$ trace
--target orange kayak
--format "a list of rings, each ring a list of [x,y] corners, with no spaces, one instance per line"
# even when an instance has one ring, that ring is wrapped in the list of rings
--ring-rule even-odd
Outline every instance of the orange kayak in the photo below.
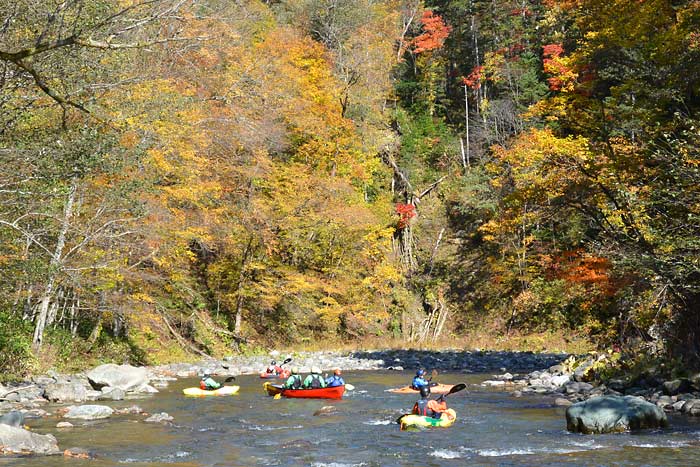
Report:
[[[454,385],[438,384],[430,387],[431,394],[447,394],[451,390]],[[404,394],[419,394],[419,391],[411,388],[410,386],[404,386],[404,387],[389,389],[385,391],[388,392]]]

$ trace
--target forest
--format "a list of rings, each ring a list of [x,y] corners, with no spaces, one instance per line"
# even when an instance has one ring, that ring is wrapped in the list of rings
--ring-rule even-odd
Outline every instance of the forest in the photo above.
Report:
[[[400,0],[2,0],[0,10],[0,370],[7,376],[108,361],[150,364],[285,346],[360,346],[373,341],[409,346],[446,345],[480,332],[497,341],[513,336],[535,336],[531,350],[546,349],[545,335],[585,339],[595,349],[625,349],[698,366],[700,357],[700,3],[695,0]]]

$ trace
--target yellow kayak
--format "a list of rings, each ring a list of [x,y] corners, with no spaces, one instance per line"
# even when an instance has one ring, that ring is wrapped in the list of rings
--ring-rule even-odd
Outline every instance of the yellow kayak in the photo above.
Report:
[[[441,414],[441,417],[438,419],[431,417],[412,414],[405,415],[400,418],[399,422],[401,426],[401,430],[404,430],[410,427],[448,427],[454,424],[456,417],[456,412],[450,408]]]
[[[221,388],[214,390],[203,390],[198,387],[193,387],[187,388],[183,390],[183,394],[190,396],[225,396],[230,395],[237,394],[241,386],[222,386]]]

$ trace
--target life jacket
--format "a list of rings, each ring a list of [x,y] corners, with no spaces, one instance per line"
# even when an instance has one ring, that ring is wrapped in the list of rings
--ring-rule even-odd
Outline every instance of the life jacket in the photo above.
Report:
[[[429,400],[427,399],[420,399],[420,400],[416,402],[414,406],[413,413],[424,416],[428,416],[428,404]]]
[[[293,380],[291,386],[292,389],[300,389],[302,385],[302,383],[301,376],[297,374],[290,377],[294,379]]]
[[[323,387],[322,386],[321,380],[321,376],[317,374],[313,374],[311,375],[310,388],[311,388],[315,389]]]
[[[206,384],[204,380],[201,380],[199,384],[201,390],[207,390],[207,388]]]
[[[327,386],[330,387],[335,387],[339,386],[344,385],[344,381],[341,377],[337,375],[332,375],[327,381]]]

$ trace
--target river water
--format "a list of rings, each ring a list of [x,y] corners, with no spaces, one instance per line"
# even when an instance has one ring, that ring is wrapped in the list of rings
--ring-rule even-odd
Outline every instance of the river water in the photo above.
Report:
[[[385,389],[407,384],[413,376],[408,372],[358,371],[344,373],[346,381],[356,386],[340,401],[280,399],[276,401],[262,392],[262,380],[253,376],[238,376],[239,395],[216,398],[185,398],[180,393],[184,387],[196,385],[196,380],[180,380],[150,398],[111,403],[115,409],[136,404],[150,413],[166,412],[175,418],[171,425],[145,423],[141,415],[115,415],[111,419],[87,422],[76,420],[72,429],[55,429],[58,419],[29,420],[30,429],[39,433],[52,433],[58,438],[60,448],[81,447],[96,453],[96,460],[79,460],[60,457],[0,459],[0,466],[28,467],[88,465],[92,467],[140,466],[159,467],[325,466],[339,467],[412,466],[700,466],[700,422],[683,417],[671,418],[671,429],[639,433],[597,436],[570,434],[565,429],[564,409],[552,407],[552,397],[530,396],[515,398],[506,392],[480,387],[479,383],[490,376],[441,373],[438,380],[445,383],[467,382],[467,390],[448,396],[448,403],[459,415],[452,428],[401,432],[394,420],[403,412],[410,411],[416,396],[387,393]],[[330,404],[338,410],[334,415],[313,416],[314,412]]]

